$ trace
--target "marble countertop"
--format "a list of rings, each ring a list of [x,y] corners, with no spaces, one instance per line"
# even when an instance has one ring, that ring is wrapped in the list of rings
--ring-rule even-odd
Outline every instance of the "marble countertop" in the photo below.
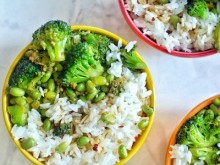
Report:
[[[149,46],[136,36],[125,21],[119,8],[117,0],[95,0],[91,1],[85,0],[64,0],[60,1],[50,0],[22,0],[24,1],[16,0],[12,1],[2,0],[0,2],[0,86],[2,87],[7,72],[12,62],[23,47],[31,41],[31,36],[34,30],[49,20],[56,19],[61,19],[73,25],[89,25],[103,28],[117,34],[128,41],[136,40],[138,44],[138,50],[150,68],[154,80],[156,95],[156,113],[154,123],[150,132],[149,136],[141,148],[127,164],[128,165],[136,164],[141,165],[147,164],[152,165],[160,165],[164,164],[164,159],[167,146],[170,136],[174,128],[187,112],[203,100],[209,97],[220,93],[220,54],[201,58],[181,58],[167,55],[156,50]],[[2,113],[0,113],[0,164],[5,165],[26,165],[31,164],[19,151],[10,138],[5,126]],[[0,93],[2,93],[2,88],[0,88]]]

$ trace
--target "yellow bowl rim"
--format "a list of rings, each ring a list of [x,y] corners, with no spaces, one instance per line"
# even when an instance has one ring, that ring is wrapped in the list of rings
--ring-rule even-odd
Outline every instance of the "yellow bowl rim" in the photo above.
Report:
[[[5,124],[10,136],[17,147],[27,159],[28,159],[33,163],[37,165],[43,165],[42,163],[35,158],[34,158],[32,154],[22,148],[20,143],[19,140],[15,140],[13,137],[12,132],[11,134],[12,125],[10,121],[10,116],[7,111],[7,105],[8,101],[7,96],[7,85],[9,81],[9,79],[16,65],[22,57],[24,53],[28,50],[28,49],[30,45],[29,43],[17,56],[11,65],[11,66],[6,76],[6,78],[4,82],[2,93],[2,108],[4,119]],[[155,111],[154,112],[150,119],[148,127],[142,133],[132,148],[133,149],[128,152],[128,156],[124,159],[121,159],[120,162],[116,163],[118,165],[122,165],[128,161],[139,149],[145,141],[149,133],[152,126],[155,115]],[[128,43],[124,39],[113,33],[103,29],[91,26],[77,25],[71,26],[72,31],[73,30],[86,30],[106,36],[117,42],[120,38],[122,40],[122,44],[125,45]],[[154,110],[155,110],[155,92],[153,80],[150,71],[147,66],[145,71],[147,74],[147,88],[151,90],[152,92],[151,96],[150,97],[150,106],[154,108]],[[142,60],[144,61],[143,59],[138,52],[136,52],[138,57]]]
[[[169,152],[171,151],[171,146],[175,144],[176,142],[176,135],[180,128],[186,121],[188,119],[192,117],[200,111],[207,106],[212,103],[213,99],[218,98],[220,98],[220,94],[219,94],[208,98],[200,103],[188,112],[176,127],[173,132],[170,138],[169,143],[168,143],[166,152],[165,157],[165,165],[172,165],[172,161],[174,161],[169,157],[171,156]]]

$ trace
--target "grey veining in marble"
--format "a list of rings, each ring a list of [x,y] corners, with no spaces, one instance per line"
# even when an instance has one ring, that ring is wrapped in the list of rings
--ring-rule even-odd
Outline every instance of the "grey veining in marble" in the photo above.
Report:
[[[165,153],[170,136],[175,126],[188,111],[204,99],[220,92],[220,55],[218,54],[208,57],[192,59],[175,57],[164,54],[152,48],[138,38],[125,21],[120,11],[117,0],[36,0],[15,0],[11,1],[5,0],[1,0],[0,3],[0,93],[2,92],[2,88],[5,76],[13,60],[22,48],[31,41],[31,36],[34,30],[35,30],[44,23],[49,20],[56,19],[61,19],[73,25],[88,25],[103,28],[119,35],[123,38],[129,41],[137,40],[138,44],[138,51],[144,58],[151,70],[155,85],[156,95],[156,114],[153,126],[145,143],[132,159],[126,165],[131,165],[135,164],[142,165],[163,165]],[[10,138],[5,126],[2,113],[0,113],[0,165],[26,165],[31,164],[18,150]]]

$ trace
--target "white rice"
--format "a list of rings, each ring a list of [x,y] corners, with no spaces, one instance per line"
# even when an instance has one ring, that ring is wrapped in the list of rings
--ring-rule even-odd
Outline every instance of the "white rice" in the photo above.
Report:
[[[94,165],[112,165],[119,161],[118,148],[121,144],[124,144],[127,150],[131,150],[136,137],[141,134],[141,131],[136,124],[143,119],[148,119],[148,117],[141,117],[141,106],[148,101],[152,92],[146,89],[146,83],[147,73],[135,73],[122,65],[120,54],[119,56],[109,55],[109,60],[112,58],[118,60],[112,64],[107,72],[117,77],[124,76],[127,80],[124,86],[124,91],[119,94],[119,96],[115,96],[110,94],[103,100],[98,103],[84,102],[82,100],[78,100],[75,104],[70,103],[67,97],[60,98],[58,94],[53,104],[46,103],[40,105],[40,107],[46,109],[46,115],[51,121],[65,123],[72,123],[75,132],[71,135],[66,135],[62,137],[54,136],[52,131],[46,132],[42,129],[42,125],[41,116],[37,110],[33,109],[28,113],[28,124],[22,127],[20,126],[14,125],[11,131],[15,139],[24,139],[30,137],[36,139],[37,145],[27,150],[32,153],[34,157],[48,165],[69,165],[76,164],[83,165],[87,164]],[[79,148],[76,143],[77,138],[85,134],[90,138],[90,142],[92,146],[98,144],[97,150],[89,149],[85,147]],[[109,125],[100,120],[101,116],[105,111],[115,115],[116,119],[116,124]],[[67,142],[68,146],[64,153],[59,153],[54,149],[62,142]],[[119,53],[119,49],[122,43],[119,41],[118,46],[111,44],[109,54],[115,52]],[[135,42],[132,42],[129,47],[133,47]]]
[[[166,48],[169,52],[172,50],[178,50],[187,52],[208,50],[215,46],[215,41],[213,37],[213,30],[215,29],[216,25],[220,18],[220,15],[216,15],[210,12],[207,20],[203,20],[192,17],[188,15],[185,6],[187,4],[187,0],[170,0],[170,3],[163,5],[154,5],[153,3],[145,4],[140,4],[138,0],[125,0],[125,8],[129,11],[132,18],[137,27],[141,29],[144,34],[155,40],[157,44],[162,46]],[[180,14],[178,13],[182,13],[181,22],[177,24],[177,28],[174,28],[169,22],[170,16]],[[219,1],[216,9],[220,11],[220,3]]]

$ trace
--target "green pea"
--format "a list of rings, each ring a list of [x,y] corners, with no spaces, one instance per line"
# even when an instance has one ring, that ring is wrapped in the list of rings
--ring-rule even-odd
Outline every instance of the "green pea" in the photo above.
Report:
[[[90,80],[89,79],[86,83],[86,91],[89,93],[93,93],[96,89],[94,83]]]
[[[16,97],[20,96],[24,96],[25,95],[25,91],[23,89],[16,87],[12,87],[9,92],[12,96],[18,96]]]
[[[98,91],[96,90],[92,93],[88,93],[86,96],[87,100],[93,100],[97,94]]]
[[[169,2],[169,0],[158,0],[156,1],[160,4],[165,4]]]
[[[45,131],[49,131],[51,128],[51,122],[48,118],[44,120],[43,125],[44,126],[42,126]]]
[[[35,100],[39,100],[42,96],[39,90],[37,89],[35,89],[31,91],[30,96]]]
[[[44,76],[41,78],[41,82],[44,83],[46,83],[50,78],[52,73],[50,72],[52,71],[47,71],[49,72],[46,72]]]
[[[76,97],[76,93],[70,88],[66,88],[65,90],[66,94],[70,99],[74,99]]]
[[[16,97],[15,100],[16,104],[23,106],[24,105],[27,103],[26,99],[23,97]]]
[[[220,99],[219,98],[215,98],[213,101],[213,104],[217,106],[220,106]]]
[[[146,119],[142,119],[138,124],[138,128],[141,130],[143,130],[148,126],[149,122],[150,121]]]
[[[35,146],[36,146],[37,143],[36,142],[33,138],[26,138],[28,139],[24,139],[21,143],[22,148],[25,148],[23,149],[27,150]]]
[[[175,15],[173,15],[171,16],[169,21],[171,25],[175,28],[177,27],[177,25],[180,21],[180,20],[179,16]]]
[[[76,90],[80,92],[84,92],[86,90],[86,86],[85,83],[79,83],[78,85],[77,83]]]
[[[142,111],[146,113],[147,116],[151,116],[153,114],[154,110],[154,109],[149,107],[149,106],[145,104],[143,105],[142,106]]]
[[[110,74],[109,73],[106,77],[108,83],[110,83],[114,80],[114,76]]]
[[[50,99],[48,100],[52,100],[55,99],[56,95],[57,94],[53,91],[49,91],[45,93],[45,98]]]
[[[123,159],[127,157],[128,155],[126,147],[123,145],[123,144],[119,146],[118,151],[119,157]]]
[[[55,69],[58,71],[62,71],[63,70],[63,66],[59,63],[56,63],[55,65]]]
[[[116,120],[116,118],[114,114],[111,114],[106,112],[101,115],[101,120],[107,124],[115,124]]]
[[[81,136],[81,137],[77,139],[77,145],[81,147],[85,146],[86,145],[90,142],[90,139],[86,136]]]
[[[49,91],[54,91],[56,86],[55,83],[54,79],[49,79],[49,81],[47,83],[47,87]]]
[[[68,147],[68,143],[67,142],[63,142],[59,144],[55,149],[55,151],[59,152],[60,153],[64,152],[67,148]]]
[[[107,79],[105,77],[101,76],[96,76],[98,77],[94,77],[93,76],[92,81],[96,86],[101,86],[107,84]]]
[[[102,92],[97,96],[99,97],[96,97],[94,101],[97,103],[98,102],[104,99],[106,95],[104,92]]]

